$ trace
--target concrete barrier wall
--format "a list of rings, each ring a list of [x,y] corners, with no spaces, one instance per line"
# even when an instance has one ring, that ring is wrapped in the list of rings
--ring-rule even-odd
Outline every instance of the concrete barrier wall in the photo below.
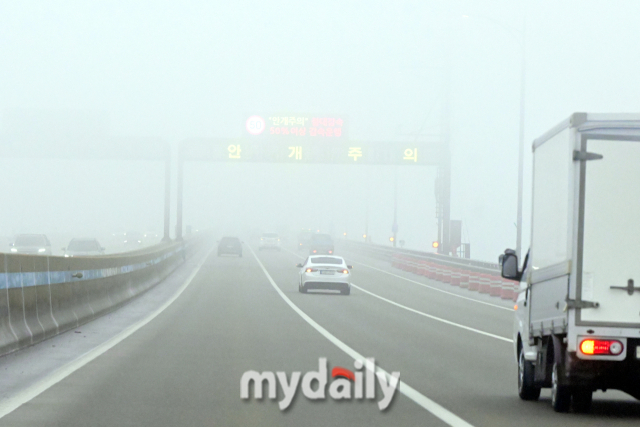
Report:
[[[515,301],[520,286],[519,282],[508,280],[501,277],[500,270],[497,264],[474,260],[457,258],[439,254],[435,254],[411,250],[406,250],[379,245],[344,240],[337,243],[349,251],[360,253],[391,263],[392,267],[416,274],[425,276],[430,279],[475,291],[504,299],[511,299]]]
[[[163,244],[134,252],[98,257],[71,257],[37,256],[13,254],[0,254],[0,356],[31,345],[95,319],[116,308],[160,282],[202,246],[206,240],[203,236],[180,243]]]

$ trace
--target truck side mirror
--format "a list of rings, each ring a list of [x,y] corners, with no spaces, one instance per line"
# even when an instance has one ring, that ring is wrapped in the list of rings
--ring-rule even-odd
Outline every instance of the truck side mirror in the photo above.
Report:
[[[516,254],[510,253],[506,253],[500,256],[500,261],[502,269],[501,272],[502,277],[507,279],[519,281],[522,275],[518,270],[518,258]]]

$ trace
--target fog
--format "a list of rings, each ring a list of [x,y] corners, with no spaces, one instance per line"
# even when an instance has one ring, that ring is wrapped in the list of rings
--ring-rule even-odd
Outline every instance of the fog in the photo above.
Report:
[[[112,137],[155,137],[171,145],[173,152],[171,201],[172,238],[176,219],[176,156],[180,142],[188,138],[246,138],[245,121],[250,115],[278,113],[345,116],[350,140],[441,144],[449,139],[451,154],[451,219],[463,220],[463,241],[471,243],[472,258],[493,261],[504,248],[515,247],[521,62],[526,53],[525,103],[524,246],[529,244],[531,141],[574,112],[636,112],[640,111],[638,1],[414,1],[188,1],[25,1],[0,3],[0,139],[4,180],[0,210],[0,237],[33,232],[56,236],[63,246],[71,236],[104,236],[128,230],[163,232],[164,164],[158,160],[74,159],[47,158],[43,153],[68,139],[108,144]],[[250,235],[254,231],[276,230],[283,232],[311,228],[362,241],[368,210],[368,231],[374,243],[387,244],[393,222],[394,178],[398,179],[398,237],[410,248],[429,250],[438,233],[434,192],[436,166],[299,165],[254,163],[186,162],[184,178],[184,224],[222,234]],[[23,149],[20,157],[8,157],[18,145]],[[521,45],[523,29],[526,51]]]

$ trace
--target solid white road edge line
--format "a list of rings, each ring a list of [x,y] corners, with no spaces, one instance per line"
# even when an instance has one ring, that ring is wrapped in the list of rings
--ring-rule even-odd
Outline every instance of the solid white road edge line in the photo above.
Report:
[[[484,331],[473,328],[431,315],[403,305],[378,295],[374,293],[364,289],[362,287],[358,286],[351,282],[352,287],[354,287],[374,297],[396,306],[431,319],[437,321],[453,326],[466,330],[497,339],[501,340],[506,342],[513,343],[512,339],[507,338]]]
[[[322,335],[331,342],[348,355],[355,360],[365,361],[367,369],[383,373],[385,376],[390,377],[389,373],[381,368],[367,363],[365,357],[360,354],[333,335],[311,318],[289,299],[274,281],[251,247],[247,245],[259,265],[272,286],[284,301],[302,318]],[[472,427],[472,425],[425,396],[407,384],[403,381],[399,381],[398,391],[422,407],[447,424],[454,427]]]
[[[160,307],[149,315],[98,346],[75,359],[34,384],[21,391],[15,395],[0,401],[0,419],[7,415],[45,391],[106,352],[150,322],[160,314],[176,300],[190,284],[215,248],[214,246],[199,263],[193,272],[181,286],[173,296]]]
[[[393,301],[369,291],[362,288],[363,287],[358,286],[351,282],[352,286],[372,296],[391,304],[409,311],[440,322],[466,330],[497,339],[507,342],[513,343],[512,339],[504,337],[470,327],[454,322],[425,313]],[[299,258],[305,258],[295,253],[285,249],[286,251]]]

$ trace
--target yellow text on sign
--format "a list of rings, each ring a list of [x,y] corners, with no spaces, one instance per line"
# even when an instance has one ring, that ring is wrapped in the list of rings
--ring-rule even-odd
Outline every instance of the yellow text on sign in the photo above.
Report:
[[[301,160],[302,158],[302,147],[300,146],[295,146],[293,147],[288,147],[288,148],[290,151],[288,158],[294,158],[297,160]]]
[[[360,147],[350,147],[348,152],[348,156],[353,158],[354,161],[357,161],[358,157],[362,157],[362,148]]]
[[[241,150],[239,143],[238,145],[230,145],[228,146],[229,158],[238,159],[242,156],[240,156]]]
[[[417,162],[417,148],[412,148],[414,149],[409,148],[405,150],[404,151],[404,155],[403,159],[406,160],[412,160],[415,162]]]

